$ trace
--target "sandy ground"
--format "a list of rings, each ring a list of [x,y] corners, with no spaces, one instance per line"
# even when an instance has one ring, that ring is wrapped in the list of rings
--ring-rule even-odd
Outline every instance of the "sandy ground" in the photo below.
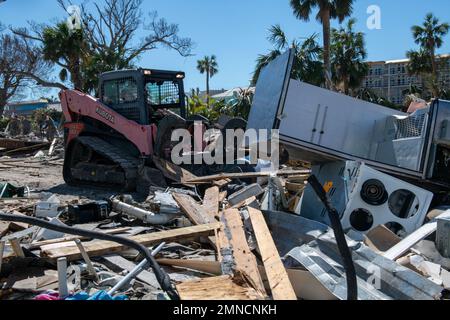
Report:
[[[19,163],[7,163],[12,168],[4,168],[0,160],[0,182],[8,182],[17,187],[28,186],[33,196],[37,196],[42,192],[49,192],[57,195],[62,202],[69,202],[82,199],[98,200],[108,198],[116,193],[112,191],[91,188],[78,188],[69,186],[64,182],[62,174],[62,159],[49,163],[46,161],[40,161],[28,158],[16,158],[15,161],[20,160],[24,160]],[[2,209],[2,203],[5,204],[5,200],[0,202],[0,209]]]

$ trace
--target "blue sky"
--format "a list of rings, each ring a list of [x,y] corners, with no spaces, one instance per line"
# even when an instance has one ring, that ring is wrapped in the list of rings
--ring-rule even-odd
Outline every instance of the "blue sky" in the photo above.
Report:
[[[216,54],[220,72],[211,80],[211,87],[217,89],[247,85],[254,67],[257,55],[268,51],[271,47],[267,40],[267,29],[273,24],[280,24],[290,38],[308,36],[315,32],[321,34],[321,27],[314,18],[307,22],[298,21],[293,15],[287,0],[144,0],[143,11],[157,10],[160,16],[171,22],[179,23],[180,35],[191,37],[196,44],[194,51],[196,56],[185,58],[165,49],[156,50],[145,54],[137,64],[143,67],[186,71],[186,88],[205,87],[205,78],[196,71],[196,61],[205,55]],[[426,13],[433,12],[442,20],[450,22],[450,2],[446,0],[356,0],[353,17],[358,18],[357,29],[365,33],[369,60],[386,60],[403,58],[408,49],[415,48],[410,29],[412,25],[421,23]],[[66,17],[66,13],[57,6],[55,0],[8,0],[0,5],[0,21],[5,25],[25,26],[27,21],[48,22]],[[371,4],[381,7],[381,30],[369,30],[365,24],[368,18],[367,9]],[[440,52],[450,53],[450,34]],[[146,34],[138,34],[138,39]],[[81,0],[74,0],[78,4]]]

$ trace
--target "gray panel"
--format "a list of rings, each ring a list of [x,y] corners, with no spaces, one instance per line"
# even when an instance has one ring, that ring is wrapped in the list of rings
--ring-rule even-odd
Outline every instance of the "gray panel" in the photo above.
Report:
[[[256,85],[255,95],[253,99],[252,107],[250,113],[247,128],[256,129],[274,129],[275,124],[280,106],[284,104],[284,98],[289,80],[292,67],[293,59],[292,48],[285,53],[274,60],[262,70]]]

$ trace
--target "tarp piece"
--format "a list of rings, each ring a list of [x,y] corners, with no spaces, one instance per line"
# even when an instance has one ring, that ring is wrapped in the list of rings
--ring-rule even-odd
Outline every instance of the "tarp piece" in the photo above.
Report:
[[[356,269],[358,280],[358,299],[363,300],[432,300],[439,299],[443,288],[430,280],[409,269],[381,256],[368,247],[361,243],[348,239],[349,246]],[[335,240],[333,232],[329,231],[308,244],[293,249],[285,257],[285,267],[295,267],[302,266],[308,270],[327,288],[339,299],[345,300],[347,292],[345,273]]]

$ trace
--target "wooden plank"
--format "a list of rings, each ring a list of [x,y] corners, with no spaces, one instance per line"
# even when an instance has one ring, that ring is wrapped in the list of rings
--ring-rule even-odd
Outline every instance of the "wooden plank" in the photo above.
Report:
[[[219,202],[223,202],[227,196],[227,191],[222,191],[221,193],[220,191],[219,198]]]
[[[19,152],[33,151],[36,150],[43,149],[49,146],[51,144],[47,143],[41,143],[43,144],[39,144],[26,147],[19,148],[12,150],[7,151],[2,153],[3,156],[13,154]]]
[[[258,246],[263,262],[270,287],[272,294],[274,300],[297,300],[296,295],[279,255],[278,251],[272,238],[262,213],[258,210],[248,207],[249,214]]]
[[[221,275],[222,271],[220,261],[195,260],[197,259],[166,259],[162,258],[157,260],[159,264],[164,265],[183,268],[194,270],[215,275]]]
[[[227,185],[233,181],[230,179],[223,179],[221,180],[214,181],[212,182],[213,186],[218,186],[216,187],[222,188],[226,186]]]
[[[173,197],[183,212],[184,212],[191,222],[197,225],[216,222],[216,220],[208,214],[207,214],[202,206],[194,200],[191,196],[183,194],[177,193],[173,193]]]
[[[214,175],[199,177],[188,179],[183,180],[183,183],[194,184],[198,184],[221,180],[226,179],[233,179],[250,178],[267,177],[271,175],[271,172],[251,172],[247,173],[222,173]],[[308,174],[312,171],[308,170],[287,170],[283,171],[279,171],[274,174],[281,176],[286,176],[304,174]]]
[[[312,300],[337,300],[337,298],[327,289],[307,270],[291,269],[286,269],[286,270],[297,297],[301,299]],[[158,264],[188,269],[215,275],[221,275],[221,266],[219,261],[211,261],[191,259],[158,259]],[[258,266],[263,282],[267,283],[267,288],[270,289],[267,282],[267,277],[263,266]]]
[[[83,240],[87,240],[90,239],[86,237],[74,236],[66,236],[68,237],[54,239],[39,241],[34,242],[25,246],[30,250],[40,248],[47,245],[60,243],[73,241],[77,239]],[[132,228],[128,227],[121,227],[123,228],[118,228],[109,230],[105,230],[101,232],[107,234],[118,234],[123,233],[130,230]]]
[[[242,273],[247,278],[254,288],[263,294],[265,294],[264,286],[261,277],[259,273],[256,259],[249,247],[247,241],[241,216],[237,209],[229,209],[224,212],[225,226],[226,229],[225,233],[228,237],[229,242],[232,248],[235,265],[235,269],[238,273]]]
[[[221,264],[221,268],[222,274],[227,274],[232,275],[234,272],[234,260],[233,253],[230,242],[226,233],[225,227],[226,221],[224,217],[224,213],[222,210],[219,214],[219,218],[222,224],[220,228],[216,232],[216,244],[217,248],[218,260]]]
[[[183,182],[189,180],[195,179],[198,177],[186,170],[172,163],[160,158],[154,156],[152,159],[155,165],[162,173],[165,177],[176,182],[182,183],[186,185],[190,185]]]
[[[244,286],[243,284],[234,282],[231,276],[225,275],[226,276],[210,277],[198,280],[183,282],[175,286],[180,296],[180,300],[211,300],[215,301],[222,300],[260,300],[264,299],[264,296],[253,288]]]
[[[199,225],[203,224],[214,223],[218,221],[211,215],[207,213],[205,207],[196,202],[191,196],[183,194],[176,194],[176,193],[172,195],[175,200],[185,214],[191,222],[195,225]],[[212,236],[207,238],[212,245],[212,246],[217,249],[217,242],[215,236]]]
[[[2,264],[3,260],[3,256],[5,247],[5,241],[1,240],[0,241],[0,275],[1,273]]]
[[[170,230],[128,237],[129,239],[137,242],[145,246],[150,246],[156,243],[165,241],[166,242],[190,239],[194,239],[203,236],[209,236],[213,234],[216,229],[220,228],[220,223],[208,224]],[[99,240],[90,242],[84,244],[85,250],[90,257],[99,256],[120,252],[129,248],[115,242]],[[76,245],[72,245],[72,246],[60,248],[55,248],[42,251],[42,255],[56,261],[59,257],[67,257],[67,259],[71,261],[80,259],[81,255]]]
[[[214,186],[206,190],[204,198],[202,207],[203,207],[205,213],[214,221],[216,221],[219,217],[219,187]]]
[[[25,258],[25,255],[20,244],[19,240],[17,238],[13,238],[9,240],[11,247],[13,250],[16,256],[21,258]]]
[[[75,242],[75,243],[79,250],[86,264],[88,272],[96,279],[98,280],[98,276],[96,271],[91,261],[82,244],[80,239],[76,239]]]
[[[4,235],[8,233],[9,229],[9,222],[1,221],[0,222],[0,238],[4,236]]]

